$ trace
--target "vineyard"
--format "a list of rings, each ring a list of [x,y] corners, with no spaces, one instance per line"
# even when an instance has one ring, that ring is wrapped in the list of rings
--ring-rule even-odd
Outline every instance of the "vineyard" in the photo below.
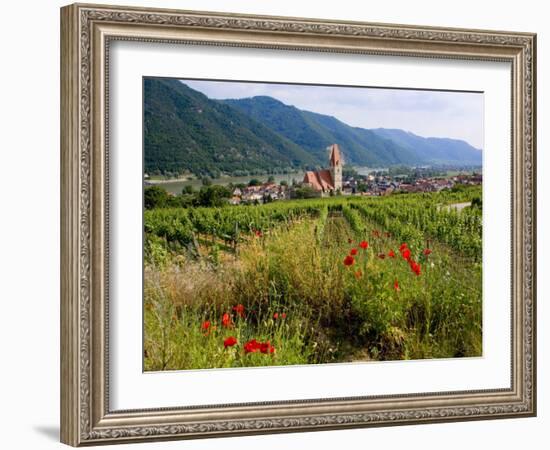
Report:
[[[319,199],[274,202],[265,205],[154,209],[145,211],[145,285],[145,370],[188,369],[475,356],[481,356],[482,267],[482,238],[481,187],[472,187],[461,191],[372,197],[341,196]],[[459,211],[450,205],[472,201],[470,206]]]

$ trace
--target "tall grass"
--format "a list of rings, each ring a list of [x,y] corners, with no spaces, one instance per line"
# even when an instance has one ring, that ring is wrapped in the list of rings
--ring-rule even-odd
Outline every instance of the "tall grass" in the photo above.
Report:
[[[362,222],[357,212],[348,208],[342,217],[331,217],[325,207],[317,217],[302,217],[249,238],[236,254],[224,252],[213,258],[183,252],[163,254],[162,265],[152,259],[145,271],[145,370],[188,369],[322,363],[328,362],[478,356],[481,352],[481,268],[443,245],[430,243],[432,254],[424,255],[419,244],[412,256],[422,267],[421,275],[416,275],[398,252],[399,243],[368,222]],[[275,352],[246,352],[245,344],[252,340],[270,344]],[[358,251],[352,266],[344,266],[343,261],[353,247]],[[236,341],[235,345],[225,347],[223,342],[232,336]],[[370,242],[367,250],[357,246],[362,239]],[[387,256],[390,249],[396,254],[395,258]],[[225,313],[231,322],[221,320]],[[209,321],[210,325],[206,330],[203,325]]]

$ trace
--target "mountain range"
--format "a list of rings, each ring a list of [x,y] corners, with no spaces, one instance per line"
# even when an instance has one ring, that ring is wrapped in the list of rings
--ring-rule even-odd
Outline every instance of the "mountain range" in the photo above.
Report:
[[[144,83],[144,129],[145,171],[149,173],[179,173],[187,171],[200,175],[217,176],[221,173],[242,174],[276,170],[311,169],[325,166],[327,162],[326,147],[334,143],[339,144],[346,164],[359,166],[384,167],[395,165],[481,165],[482,152],[464,141],[445,138],[425,138],[400,129],[368,129],[350,126],[331,116],[302,110],[266,96],[229,100],[214,100],[175,79],[145,78]]]

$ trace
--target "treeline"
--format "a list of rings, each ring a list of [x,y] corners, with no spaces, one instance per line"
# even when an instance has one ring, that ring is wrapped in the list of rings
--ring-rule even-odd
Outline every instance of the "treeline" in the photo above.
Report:
[[[145,209],[165,208],[173,208],[180,207],[184,208],[204,206],[209,207],[216,207],[223,206],[231,196],[232,192],[228,187],[217,185],[208,185],[201,187],[199,191],[194,191],[191,186],[186,186],[179,195],[171,195],[163,188],[159,186],[147,186],[144,190],[144,205]]]
[[[154,185],[146,186],[144,190],[144,209],[167,208],[181,207],[184,208],[205,206],[203,207],[218,207],[226,205],[232,196],[235,189],[243,190],[248,186],[261,186],[263,182],[253,177],[248,183],[230,183],[224,186],[220,185],[213,185],[212,180],[208,177],[202,178],[202,187],[198,190],[194,190],[192,186],[185,186],[180,194],[170,194],[162,187],[158,185]],[[292,199],[307,199],[320,198],[321,193],[308,186],[301,186],[294,183],[290,188],[288,181],[283,180],[278,184],[289,189],[289,197]],[[271,196],[265,196],[261,203],[268,203],[272,201]],[[270,176],[266,183],[275,183],[274,176]]]

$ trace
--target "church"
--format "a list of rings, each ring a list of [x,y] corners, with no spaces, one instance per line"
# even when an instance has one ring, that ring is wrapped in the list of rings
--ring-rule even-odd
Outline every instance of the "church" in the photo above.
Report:
[[[304,176],[303,183],[304,184],[308,185],[316,191],[324,195],[330,194],[330,192],[342,191],[342,162],[341,153],[338,144],[333,144],[326,149],[329,151],[329,169],[324,169],[317,171],[307,171]]]

